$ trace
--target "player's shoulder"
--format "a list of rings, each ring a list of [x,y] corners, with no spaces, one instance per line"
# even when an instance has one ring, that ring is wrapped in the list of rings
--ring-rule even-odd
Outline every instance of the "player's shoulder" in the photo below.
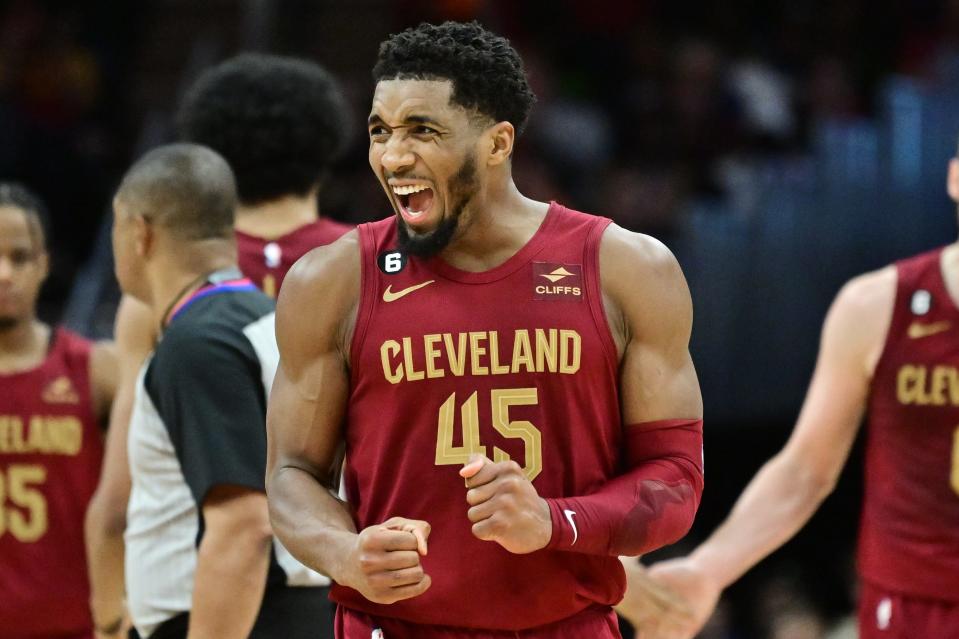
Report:
[[[665,295],[670,296],[678,293],[688,297],[688,289],[680,265],[671,251],[660,241],[648,235],[627,230],[611,222],[605,230],[601,239],[599,250],[600,274],[603,290],[615,298],[622,296],[638,296],[647,300]]]
[[[833,304],[833,312],[839,312],[845,315],[866,320],[879,315],[891,313],[895,298],[898,279],[897,269],[895,265],[889,265],[880,269],[855,276],[846,282],[839,291]]]
[[[280,295],[280,299],[294,295],[298,297],[323,294],[317,286],[332,285],[340,281],[359,277],[360,265],[360,243],[358,230],[353,228],[331,243],[313,248],[302,256],[291,268],[287,274]]]
[[[600,255],[602,259],[620,264],[634,273],[638,269],[668,275],[678,269],[678,263],[674,255],[662,242],[651,236],[625,229],[614,223],[610,223],[606,228],[603,234],[600,245]]]

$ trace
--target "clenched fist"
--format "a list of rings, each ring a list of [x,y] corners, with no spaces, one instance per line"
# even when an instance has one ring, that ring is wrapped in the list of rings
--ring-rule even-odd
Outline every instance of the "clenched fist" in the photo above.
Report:
[[[427,555],[427,540],[431,529],[430,524],[424,521],[394,517],[381,524],[371,526],[359,532],[346,560],[347,571],[341,579],[341,583],[358,591],[371,602],[386,604],[415,597],[426,591],[431,586],[431,578],[424,572],[419,557]]]
[[[552,526],[549,505],[540,496],[519,465],[512,461],[494,462],[482,455],[474,454],[460,472],[467,484],[468,519],[473,522],[472,531],[474,536],[485,541],[494,541],[510,552],[521,554],[530,553],[548,546],[552,533]]]

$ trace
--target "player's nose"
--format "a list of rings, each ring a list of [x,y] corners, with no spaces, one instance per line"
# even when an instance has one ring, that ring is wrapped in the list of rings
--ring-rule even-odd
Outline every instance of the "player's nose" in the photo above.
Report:
[[[406,144],[394,137],[386,143],[386,148],[381,158],[381,162],[385,170],[390,173],[398,173],[413,166],[415,162],[415,157]]]

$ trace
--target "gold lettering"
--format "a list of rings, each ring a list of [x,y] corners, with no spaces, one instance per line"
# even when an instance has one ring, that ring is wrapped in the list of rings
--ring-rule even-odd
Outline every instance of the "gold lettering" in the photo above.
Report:
[[[381,360],[385,379],[392,384],[397,384],[402,381],[404,376],[403,365],[399,363],[394,370],[391,366],[391,359],[396,357],[400,353],[401,349],[399,343],[394,340],[387,340],[381,346]]]
[[[548,332],[541,329],[535,329],[536,343],[536,372],[556,372],[557,358],[557,329],[553,328],[547,330]]]
[[[526,372],[535,372],[529,334],[526,329],[516,329],[514,337],[511,370],[512,374],[519,372],[521,367],[525,367]]]
[[[953,367],[949,367],[949,376],[948,385],[951,404],[955,406],[959,406],[959,371]]]
[[[945,394],[947,386],[950,367],[937,366],[933,369],[932,376],[932,381],[930,397],[933,404],[937,406],[944,406],[947,402]]]
[[[410,337],[404,337],[402,340],[402,345],[405,367],[407,381],[418,381],[423,379],[424,375],[423,371],[417,371],[414,364],[413,355],[412,341]]]
[[[482,341],[486,341],[487,333],[483,332],[469,332],[471,360],[471,373],[475,376],[481,376],[490,374],[488,368],[480,363],[481,357],[487,353],[486,347],[480,345]]]
[[[445,370],[436,368],[435,361],[442,355],[441,351],[437,348],[437,344],[442,340],[442,335],[438,334],[428,334],[424,336],[424,345],[426,357],[426,376],[430,379],[441,378],[445,376]]]
[[[575,330],[560,330],[560,373],[567,374],[575,374],[579,370],[581,362],[581,337]]]
[[[458,342],[457,346],[453,346],[452,335],[444,332],[443,336],[450,368],[454,376],[462,376],[465,374],[466,354],[466,341],[467,337],[465,333],[459,333],[457,336]]]
[[[489,344],[490,364],[491,374],[496,375],[508,374],[510,371],[510,367],[500,363],[499,357],[498,332],[496,331],[490,331],[489,336]]]
[[[904,405],[908,405],[916,402],[916,367],[910,365],[906,365],[900,368],[897,377],[897,396],[900,403]]]

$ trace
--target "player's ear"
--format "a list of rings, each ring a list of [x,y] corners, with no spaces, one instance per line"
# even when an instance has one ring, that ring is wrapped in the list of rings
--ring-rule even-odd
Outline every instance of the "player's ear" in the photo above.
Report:
[[[40,280],[41,284],[46,281],[49,275],[49,269],[50,263],[49,258],[49,254],[46,249],[42,249],[38,256],[38,263],[41,270],[41,276]]]
[[[494,166],[500,165],[508,161],[512,153],[513,147],[515,140],[515,129],[511,123],[507,121],[503,121],[495,124],[486,131],[488,142],[488,147],[487,165]]]
[[[949,163],[947,178],[947,191],[950,198],[959,205],[959,158],[952,158]]]
[[[134,226],[133,231],[134,244],[136,249],[136,254],[143,259],[151,254],[155,240],[155,230],[152,224],[148,218],[142,215],[135,215],[132,220]]]

